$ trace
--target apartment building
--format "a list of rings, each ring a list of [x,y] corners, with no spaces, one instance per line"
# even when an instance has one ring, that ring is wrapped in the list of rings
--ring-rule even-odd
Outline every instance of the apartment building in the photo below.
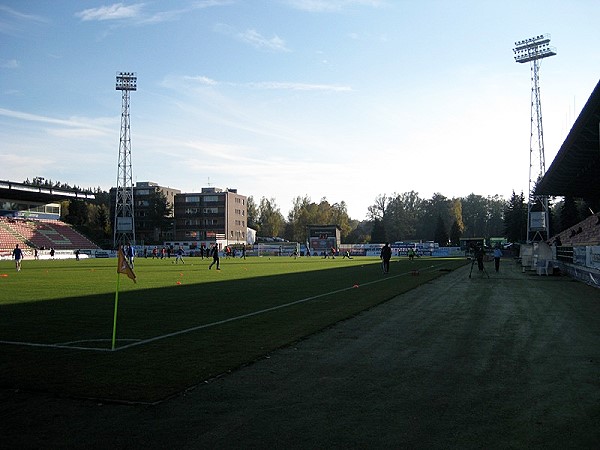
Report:
[[[143,182],[137,182],[133,189],[133,196],[135,224],[135,234],[137,245],[158,243],[168,240],[173,239],[174,235],[174,222],[173,224],[175,196],[181,192],[180,190],[168,187],[162,186],[154,182],[147,181]],[[157,223],[156,214],[154,210],[155,206],[155,200],[157,193],[161,193],[165,196],[167,203],[171,208],[170,214],[168,216],[171,220],[167,220],[161,224]],[[111,207],[110,205],[111,219],[111,224],[114,223],[116,188],[112,187],[110,191]]]
[[[188,242],[192,241],[207,242],[226,241],[228,245],[235,244],[245,244],[247,236],[247,198],[237,193],[237,189],[223,189],[215,187],[202,188],[200,193],[179,193],[175,195],[174,211],[175,217],[174,235],[175,240]]]

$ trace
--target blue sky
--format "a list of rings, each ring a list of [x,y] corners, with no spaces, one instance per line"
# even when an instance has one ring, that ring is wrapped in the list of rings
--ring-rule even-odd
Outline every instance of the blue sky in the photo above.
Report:
[[[39,176],[85,187],[109,188],[116,184],[121,110],[121,93],[115,90],[115,75],[120,71],[137,72],[139,89],[131,94],[131,141],[134,181],[150,181],[194,193],[209,185],[236,188],[242,195],[273,198],[286,216],[294,197],[308,195],[313,201],[346,202],[351,218],[363,219],[377,195],[416,191],[424,199],[438,192],[450,198],[475,194],[509,197],[513,190],[528,193],[531,80],[529,65],[513,62],[514,41],[549,32],[558,55],[542,61],[540,76],[547,168],[600,77],[599,2],[595,0],[551,1],[258,0],[156,1],[37,0],[0,2],[0,179],[19,181]]]

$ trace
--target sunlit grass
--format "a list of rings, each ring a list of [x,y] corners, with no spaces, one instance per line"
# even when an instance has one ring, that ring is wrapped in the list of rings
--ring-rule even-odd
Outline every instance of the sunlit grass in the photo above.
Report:
[[[464,263],[460,260],[426,259],[393,261],[390,275],[383,276],[378,258],[337,259],[274,257],[273,258],[221,259],[221,270],[208,270],[209,259],[186,258],[186,265],[174,264],[173,260],[136,259],[136,284],[120,274],[116,351],[99,351],[30,346],[15,344],[0,344],[0,384],[5,387],[39,389],[75,395],[145,401],[160,399],[230,369],[234,368],[393,297]],[[0,263],[0,287],[0,341],[110,349],[117,277],[115,260],[90,259],[78,261],[25,261],[21,272],[17,273],[9,260]],[[258,312],[267,312],[165,338],[161,336]],[[412,270],[419,270],[420,276],[411,276]],[[144,344],[123,349],[134,342]]]

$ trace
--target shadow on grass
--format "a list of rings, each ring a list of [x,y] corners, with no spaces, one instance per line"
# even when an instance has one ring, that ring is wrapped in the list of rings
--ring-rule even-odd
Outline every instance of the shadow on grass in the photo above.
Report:
[[[464,264],[464,261],[443,261],[423,260],[411,265],[401,263],[393,265],[393,273],[384,277],[378,264],[214,282],[127,291],[120,293],[117,328],[117,351],[99,351],[6,344],[0,344],[0,387],[50,392],[60,395],[137,402],[156,402],[182,391],[203,381],[256,360],[264,355],[392,298]],[[113,320],[114,295],[103,294],[80,297],[0,306],[0,340],[45,344],[59,344],[110,349]],[[127,344],[254,313],[312,297],[316,298],[277,309],[120,350]],[[411,276],[412,269],[420,269],[419,276]]]

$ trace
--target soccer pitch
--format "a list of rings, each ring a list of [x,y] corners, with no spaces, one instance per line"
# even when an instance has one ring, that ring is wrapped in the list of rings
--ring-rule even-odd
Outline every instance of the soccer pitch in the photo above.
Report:
[[[280,347],[285,346],[409,290],[465,263],[465,259],[440,259],[428,258],[393,260],[390,273],[383,276],[379,258],[336,259],[275,257],[253,257],[246,260],[221,258],[221,270],[208,270],[209,259],[185,258],[185,264],[174,264],[174,259],[137,259],[135,267],[138,283],[120,274],[115,350],[111,350],[111,342],[117,281],[116,260],[99,259],[39,261],[25,260],[21,272],[17,273],[11,261],[0,261],[0,385],[5,388],[38,390],[73,396],[143,402],[155,402],[257,359]]]

